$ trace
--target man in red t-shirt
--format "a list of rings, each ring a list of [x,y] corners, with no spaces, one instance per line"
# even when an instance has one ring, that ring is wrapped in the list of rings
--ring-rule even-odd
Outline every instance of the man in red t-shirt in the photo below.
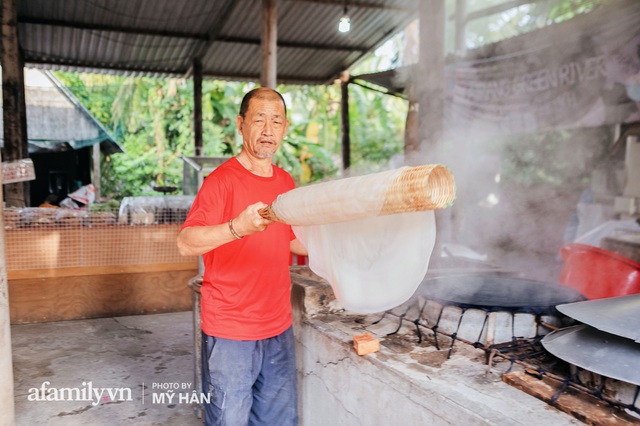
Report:
[[[306,249],[298,242],[289,226],[262,218],[257,212],[281,194],[294,188],[294,181],[287,172],[272,164],[272,159],[287,131],[286,106],[283,97],[273,89],[259,88],[245,94],[236,123],[244,144],[240,153],[217,168],[203,182],[177,240],[180,253],[187,256],[202,255],[205,267],[201,292],[201,326],[203,334],[203,389],[209,396],[210,402],[205,405],[205,423],[220,425],[264,424],[269,425],[296,425],[298,421],[295,360],[290,299],[289,252],[306,256]]]

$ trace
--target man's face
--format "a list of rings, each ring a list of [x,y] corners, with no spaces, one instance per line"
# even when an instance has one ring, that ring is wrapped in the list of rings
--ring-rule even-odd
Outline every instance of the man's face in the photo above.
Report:
[[[237,124],[238,130],[243,138],[243,147],[249,155],[259,158],[272,158],[275,153],[278,149],[286,133],[289,124],[286,119],[284,107],[281,100],[274,100],[268,99],[254,98],[250,100],[245,117],[237,116]]]

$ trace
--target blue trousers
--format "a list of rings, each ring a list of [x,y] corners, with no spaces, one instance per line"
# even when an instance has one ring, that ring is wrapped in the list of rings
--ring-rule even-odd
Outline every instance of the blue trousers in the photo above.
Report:
[[[203,392],[210,397],[209,403],[204,403],[205,415],[205,425],[210,426],[243,426],[247,425],[294,426],[298,425],[297,400],[297,379],[293,331],[291,327],[280,335],[267,339],[255,341],[241,341],[218,338],[203,334],[202,343],[202,370]]]

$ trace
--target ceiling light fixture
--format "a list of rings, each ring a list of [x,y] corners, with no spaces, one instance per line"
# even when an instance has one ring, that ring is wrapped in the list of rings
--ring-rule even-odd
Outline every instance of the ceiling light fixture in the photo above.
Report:
[[[348,9],[345,3],[344,9],[344,13],[342,17],[340,19],[338,27],[339,32],[344,33],[348,33],[350,30],[350,19],[348,13]]]

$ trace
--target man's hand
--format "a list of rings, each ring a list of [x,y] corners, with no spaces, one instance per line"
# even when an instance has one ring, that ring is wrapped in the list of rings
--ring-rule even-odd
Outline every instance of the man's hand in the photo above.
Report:
[[[225,222],[220,224],[212,226],[195,226],[182,229],[179,234],[177,240],[178,249],[181,255],[186,256],[195,256],[203,254],[220,246],[236,240],[237,238],[230,230],[229,223]],[[258,211],[267,205],[263,203],[259,202],[249,206],[231,221],[233,229],[238,236],[242,237],[264,231],[273,221],[261,217]]]
[[[258,201],[257,203],[250,205],[237,216],[232,222],[233,227],[236,233],[242,236],[251,235],[263,231],[271,224],[275,222],[264,218],[259,214],[259,210],[260,210],[268,206],[264,203]]]

